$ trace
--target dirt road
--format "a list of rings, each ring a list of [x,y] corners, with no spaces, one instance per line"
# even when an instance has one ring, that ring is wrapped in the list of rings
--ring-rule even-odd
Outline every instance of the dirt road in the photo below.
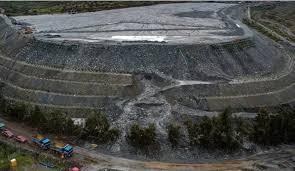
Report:
[[[100,169],[111,169],[136,171],[151,170],[168,170],[187,171],[192,170],[196,171],[200,170],[205,171],[224,170],[228,171],[230,170],[235,171],[247,169],[258,170],[266,169],[283,170],[293,170],[295,167],[295,146],[289,145],[290,146],[285,145],[278,147],[270,148],[270,150],[261,152],[251,156],[247,158],[236,160],[231,160],[215,163],[184,164],[178,163],[152,162],[140,161],[127,159],[103,154],[87,149],[76,146],[74,147],[75,151],[75,155],[79,156],[81,159],[82,157],[85,162],[92,163],[82,169],[84,170],[91,171],[96,171]],[[16,134],[27,136],[29,138],[36,132],[28,126],[18,123],[0,119],[0,122],[4,122],[10,130],[11,130]]]

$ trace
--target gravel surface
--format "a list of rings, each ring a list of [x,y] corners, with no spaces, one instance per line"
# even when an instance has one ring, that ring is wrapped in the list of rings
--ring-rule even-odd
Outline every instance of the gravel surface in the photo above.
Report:
[[[225,16],[220,11],[232,6],[234,4],[211,3],[183,3],[181,4],[169,4],[130,8],[75,14],[37,15],[39,16],[23,16],[13,17],[20,23],[27,23],[35,29],[35,35],[39,38],[44,39],[67,40],[74,40],[90,42],[96,42],[115,41],[119,42],[126,41],[155,41],[181,44],[186,43],[201,43],[199,42],[213,43],[227,41],[239,38],[244,34],[243,29],[237,27],[235,23],[224,20]]]

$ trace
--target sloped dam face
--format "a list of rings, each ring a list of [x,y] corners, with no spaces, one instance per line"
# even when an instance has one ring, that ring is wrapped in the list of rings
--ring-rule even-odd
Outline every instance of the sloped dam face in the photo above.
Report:
[[[12,102],[26,102],[34,105],[38,105],[44,110],[60,110],[75,117],[86,117],[89,110],[94,109],[104,110],[108,117],[114,124],[123,129],[127,128],[129,123],[138,122],[145,124],[152,122],[156,123],[160,133],[166,135],[166,123],[172,120],[177,120],[183,113],[195,115],[205,114],[209,111],[218,111],[230,106],[234,108],[251,108],[263,106],[274,106],[279,104],[292,102],[295,96],[293,62],[293,54],[286,51],[267,37],[252,31],[240,21],[244,14],[244,8],[234,4],[192,3],[159,5],[76,14],[66,14],[27,16],[21,16],[11,19],[3,15],[0,16],[0,78],[4,86],[2,90],[4,98]],[[24,34],[27,27],[33,30],[33,34]]]

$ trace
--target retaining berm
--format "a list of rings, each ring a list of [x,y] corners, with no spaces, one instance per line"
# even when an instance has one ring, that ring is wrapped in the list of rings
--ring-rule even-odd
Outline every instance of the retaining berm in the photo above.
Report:
[[[0,15],[0,79],[4,86],[2,90],[4,98],[13,102],[24,102],[40,106],[46,110],[54,109],[62,110],[72,115],[85,115],[89,109],[105,109],[120,110],[117,104],[124,101],[136,98],[143,90],[141,82],[136,75],[156,74],[169,81],[170,85],[163,86],[154,96],[162,94],[171,105],[179,104],[192,108],[204,110],[221,110],[229,106],[236,108],[251,108],[263,106],[273,106],[294,101],[295,93],[295,77],[292,53],[283,51],[273,42],[262,36],[252,36],[227,42],[217,43],[182,44],[156,43],[146,42],[138,43],[95,43],[71,41],[53,41],[36,39],[33,34],[24,34],[13,25],[8,17]],[[183,80],[180,84],[179,80]]]

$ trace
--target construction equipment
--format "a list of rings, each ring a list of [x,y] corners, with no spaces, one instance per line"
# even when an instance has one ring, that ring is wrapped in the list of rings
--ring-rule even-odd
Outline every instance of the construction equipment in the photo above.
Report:
[[[17,167],[17,160],[14,158],[15,159],[11,159],[10,162],[11,167],[13,168]]]
[[[68,158],[72,156],[73,152],[73,147],[71,145],[67,144],[59,143],[55,143],[51,148],[52,151],[57,154],[61,155],[62,158]]]
[[[41,148],[45,150],[49,149],[51,144],[50,140],[47,138],[46,138],[39,134],[36,134],[38,135],[32,137],[32,142],[39,146]]]

